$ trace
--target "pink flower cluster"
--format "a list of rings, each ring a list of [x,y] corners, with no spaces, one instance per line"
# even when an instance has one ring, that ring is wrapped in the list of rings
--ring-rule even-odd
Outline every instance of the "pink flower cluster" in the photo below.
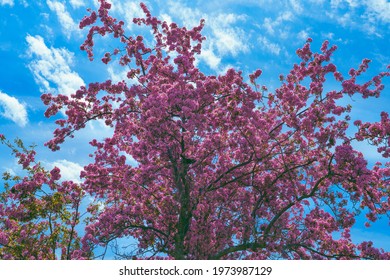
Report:
[[[5,181],[5,191],[1,193],[0,200],[0,259],[68,259],[75,258],[74,251],[80,247],[80,238],[75,229],[80,221],[80,214],[79,209],[84,193],[78,184],[68,181],[60,182],[60,170],[56,167],[49,172],[44,169],[40,163],[35,161],[35,151],[25,148],[23,143],[19,140],[12,144],[2,137],[2,142],[12,150],[26,174],[23,178],[6,173],[2,176]]]
[[[196,66],[196,58],[202,51],[204,21],[190,30],[175,23],[168,24],[153,17],[145,5],[141,4],[145,17],[133,19],[133,23],[149,27],[154,37],[152,45],[141,36],[125,36],[124,23],[110,16],[108,1],[100,0],[98,11],[93,11],[80,22],[80,28],[89,28],[89,33],[81,48],[93,60],[94,37],[112,35],[123,47],[106,52],[102,60],[104,64],[117,62],[128,70],[128,80],[115,83],[109,80],[82,87],[71,96],[44,94],[41,99],[48,107],[45,115],[50,118],[63,109],[65,117],[56,121],[58,126],[47,146],[56,151],[65,140],[94,120],[101,120],[115,132],[101,141],[91,138],[90,145],[94,147],[93,162],[84,167],[81,186],[70,182],[51,187],[60,193],[55,214],[67,204],[76,205],[78,191],[67,197],[67,191],[82,189],[95,200],[88,207],[89,215],[84,235],[72,249],[63,253],[70,258],[92,258],[94,249],[107,246],[120,237],[137,240],[135,249],[130,252],[115,251],[121,257],[154,258],[162,255],[172,259],[260,259],[280,257],[290,259],[389,259],[389,253],[374,248],[371,243],[354,244],[349,233],[361,208],[367,210],[367,218],[371,223],[390,210],[389,187],[390,163],[369,168],[362,154],[352,148],[353,141],[369,140],[385,158],[389,156],[390,124],[387,112],[381,113],[381,121],[376,123],[355,122],[358,132],[352,137],[348,134],[351,106],[339,102],[344,96],[360,94],[364,97],[378,97],[383,89],[382,79],[389,76],[389,72],[380,73],[365,83],[358,82],[370,63],[366,58],[358,68],[349,72],[350,78],[345,78],[330,60],[336,48],[325,41],[318,54],[311,49],[311,38],[297,53],[301,61],[293,66],[289,74],[280,76],[281,86],[269,93],[266,85],[260,87],[255,83],[262,73],[260,69],[249,75],[249,84],[242,72],[231,69],[217,76],[204,74]],[[34,181],[53,185],[60,177],[60,171],[56,168],[47,173],[37,174],[21,183],[27,190]],[[328,79],[339,86],[340,90],[326,91]],[[0,230],[0,240],[8,239]],[[59,246],[70,239],[68,234]],[[136,160],[136,165],[130,163],[129,158]]]

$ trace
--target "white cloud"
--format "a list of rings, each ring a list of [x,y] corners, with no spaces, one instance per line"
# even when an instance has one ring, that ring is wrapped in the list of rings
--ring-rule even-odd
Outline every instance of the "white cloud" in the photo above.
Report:
[[[218,51],[221,55],[230,54],[234,56],[238,55],[241,51],[245,53],[249,51],[249,46],[247,40],[249,37],[247,33],[243,29],[236,27],[231,26],[240,21],[245,21],[245,16],[241,15],[231,14],[221,14],[215,17],[210,18],[210,26],[214,35],[212,39],[215,44]]]
[[[338,8],[343,1],[344,0],[331,0],[331,7],[335,9],[336,8]]]
[[[358,7],[359,3],[359,1],[353,0],[346,0],[346,1],[351,8],[355,8]]]
[[[366,0],[362,1],[352,0],[332,0],[330,4],[332,10],[324,12],[330,19],[335,20],[344,27],[360,29],[369,35],[375,35],[381,38],[388,30],[387,25],[383,28],[381,25],[390,23],[390,2],[385,0]]]
[[[218,51],[222,55],[230,54],[235,56],[242,52],[247,53],[249,50],[249,45],[245,43],[245,32],[238,29],[224,29],[223,27],[219,27],[215,26],[213,29],[213,34],[215,38],[211,38],[214,41]]]
[[[84,82],[77,72],[72,71],[70,67],[73,63],[73,53],[63,48],[60,49],[52,47],[47,47],[43,38],[38,35],[34,37],[29,35],[26,38],[28,45],[27,55],[34,59],[27,65],[32,72],[36,81],[41,88],[41,92],[51,92],[58,93],[70,96],[72,94],[82,85],[84,85]]]
[[[48,13],[42,13],[44,12],[40,13],[40,16],[46,20],[49,20],[50,16]]]
[[[214,70],[218,70],[221,62],[221,58],[216,55],[213,49],[213,46],[211,45],[208,47],[203,47],[199,59],[205,62],[210,68]]]
[[[3,167],[3,168],[5,171],[3,172],[6,172],[10,174],[12,176],[17,176],[17,173],[11,168],[7,167]]]
[[[354,24],[353,18],[350,13],[345,13],[344,15],[337,18],[337,21],[344,27],[349,26]]]
[[[384,22],[385,23],[389,23],[390,21],[390,2],[386,0],[372,0],[368,1],[364,1],[367,8],[368,12],[371,16]]]
[[[54,162],[49,164],[48,163],[50,169],[54,168],[55,166],[59,168],[61,171],[61,180],[62,180],[66,181],[71,180],[74,182],[80,182],[80,173],[83,169],[83,167],[77,163],[66,160],[58,160]]]
[[[212,14],[212,13],[207,14],[203,13],[197,8],[190,8],[176,1],[168,1],[167,4],[169,10],[169,14],[174,18],[179,19],[183,25],[189,28],[199,25],[200,19],[205,19],[206,23],[203,33],[208,39],[213,42],[216,50],[221,55],[231,55],[235,56],[242,52],[245,53],[249,51],[250,47],[248,42],[249,40],[249,36],[242,28],[235,26],[238,22],[242,22],[246,20],[246,16],[237,14],[229,13]]]
[[[12,97],[0,91],[0,115],[5,118],[9,119],[16,123],[18,126],[23,127],[28,123],[28,118],[25,104],[20,103],[15,97]]]
[[[279,35],[281,31],[279,27],[284,25],[283,23],[286,21],[292,21],[293,17],[293,15],[290,11],[287,11],[280,13],[276,19],[273,19],[268,17],[264,19],[263,26],[268,33],[272,35],[274,35],[275,31],[275,29],[279,29],[278,35]]]
[[[4,162],[4,164],[1,165],[0,170],[1,173],[6,172],[7,172],[12,176],[20,175],[24,173],[22,166],[18,163],[18,159],[12,156],[8,158],[7,162],[6,160],[7,165],[4,161],[2,163]],[[4,155],[5,154],[2,154],[2,158]]]
[[[14,5],[14,1],[12,0],[0,0],[0,5],[8,5],[13,6]]]
[[[78,26],[73,19],[67,10],[64,4],[60,2],[47,0],[47,4],[50,10],[54,12],[55,12],[62,27],[62,29],[64,33],[67,37],[69,39],[73,33],[78,32],[79,32],[79,30]]]
[[[334,40],[334,38],[335,34],[331,32],[327,32],[329,33],[323,33],[321,34],[324,40]]]
[[[78,8],[84,6],[85,6],[85,2],[82,0],[71,0],[69,1],[72,7],[74,8]]]
[[[293,15],[290,11],[286,11],[284,12],[279,14],[279,16],[277,18],[277,22],[281,24],[284,21],[292,21]]]
[[[198,25],[201,18],[205,18],[206,20],[206,24],[208,24],[208,18],[205,17],[205,14],[203,14],[196,8],[191,8],[186,6],[178,1],[176,1],[168,0],[166,4],[169,10],[170,15],[179,18],[184,26],[186,26],[189,28],[193,27]]]
[[[279,54],[281,50],[280,46],[278,44],[270,42],[266,37],[262,36],[258,38],[258,42],[260,46],[263,50],[267,51],[275,55],[279,55]]]
[[[171,24],[173,21],[171,17],[167,14],[166,13],[162,13],[160,16],[163,22],[164,21],[168,23],[166,24]]]
[[[303,41],[306,41],[308,39],[309,35],[309,34],[306,30],[302,30],[297,34],[299,39]]]
[[[107,71],[109,75],[109,79],[114,83],[117,83],[123,80],[128,80],[127,75],[128,70],[127,69],[122,67],[122,69],[117,69],[112,65],[110,65],[107,67]]]
[[[223,65],[225,66],[218,71],[218,75],[224,75],[228,72],[227,71],[233,68],[237,69],[235,70],[240,70],[237,68],[235,68],[236,67],[230,64],[226,64],[228,65]]]
[[[297,13],[301,13],[303,10],[303,9],[299,0],[290,0],[290,4],[295,12]]]
[[[272,19],[267,17],[267,18],[264,19],[263,27],[264,27],[266,31],[270,34],[274,34],[275,30],[274,32],[274,26],[273,21]]]
[[[233,24],[234,24],[239,21],[245,21],[246,17],[245,15],[241,15],[235,14],[229,13],[231,14],[221,14],[216,17],[216,21],[221,25],[226,26]]]
[[[123,19],[126,24],[126,28],[130,30],[132,30],[133,26],[135,26],[133,23],[133,18],[140,17],[144,17],[144,14],[138,2],[136,1],[125,1],[113,0],[109,2],[112,4],[111,10],[113,13],[117,13],[119,18]]]

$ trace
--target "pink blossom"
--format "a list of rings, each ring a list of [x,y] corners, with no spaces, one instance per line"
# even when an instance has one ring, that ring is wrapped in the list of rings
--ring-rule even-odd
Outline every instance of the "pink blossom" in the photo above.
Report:
[[[373,247],[372,241],[354,244],[351,229],[360,210],[364,208],[371,223],[389,212],[388,192],[390,171],[388,161],[371,168],[362,153],[353,148],[356,141],[369,141],[384,158],[390,157],[390,122],[388,113],[383,111],[378,122],[354,121],[355,136],[348,133],[352,107],[339,101],[344,97],[358,95],[364,98],[378,98],[383,89],[382,80],[390,75],[385,71],[365,81],[364,73],[370,64],[368,59],[349,71],[349,77],[345,79],[331,59],[336,47],[325,41],[318,52],[312,49],[311,38],[296,52],[300,60],[285,74],[279,76],[281,86],[268,94],[266,85],[260,88],[255,82],[263,72],[258,69],[248,76],[232,68],[219,75],[206,75],[196,65],[196,55],[200,53],[204,39],[201,33],[205,20],[190,30],[175,23],[168,24],[153,16],[144,3],[140,4],[145,16],[133,19],[133,23],[149,28],[154,40],[148,40],[137,34],[125,35],[124,23],[111,16],[109,1],[99,0],[98,9],[82,19],[79,28],[90,28],[81,47],[91,61],[94,57],[95,37],[112,35],[116,48],[105,53],[101,63],[118,63],[118,67],[125,67],[128,79],[117,83],[109,80],[81,87],[72,96],[43,94],[41,99],[48,108],[44,114],[49,118],[63,111],[66,115],[54,122],[59,125],[46,145],[54,151],[91,121],[98,120],[113,129],[113,134],[100,141],[91,138],[89,142],[94,150],[90,162],[81,173],[82,185],[67,181],[62,182],[59,168],[55,167],[48,173],[29,166],[35,159],[35,153],[18,153],[19,163],[32,172],[9,192],[7,203],[0,212],[8,217],[6,232],[26,244],[22,258],[55,258],[43,244],[49,244],[48,229],[54,225],[61,233],[58,247],[64,258],[92,259],[94,251],[107,248],[115,239],[135,240],[136,248],[124,253],[141,259],[151,253],[167,259],[262,259],[276,257],[291,259],[390,259],[389,253]],[[78,206],[84,194],[93,199],[88,208],[82,236],[69,240],[81,216]],[[43,195],[36,193],[43,190],[41,184],[47,184],[52,193]],[[29,238],[33,227],[40,234],[39,238]],[[40,254],[28,250],[43,245]],[[32,226],[41,219],[43,224]],[[329,85],[328,76],[334,77]],[[116,54],[118,60],[110,60]]]

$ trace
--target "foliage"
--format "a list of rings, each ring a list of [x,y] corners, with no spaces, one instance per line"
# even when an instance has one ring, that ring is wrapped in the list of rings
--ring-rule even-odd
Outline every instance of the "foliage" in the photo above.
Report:
[[[15,140],[15,145],[6,140],[4,136],[0,135],[1,142],[11,148],[26,174],[24,177],[13,175],[9,172],[3,173],[4,190],[0,195],[0,259],[70,259],[78,256],[73,253],[80,248],[80,238],[76,230],[80,217],[79,210],[83,192],[79,185],[69,181],[59,182],[61,176],[59,168],[55,167],[49,172],[40,163],[35,161],[35,154],[34,147],[26,148],[20,139]]]

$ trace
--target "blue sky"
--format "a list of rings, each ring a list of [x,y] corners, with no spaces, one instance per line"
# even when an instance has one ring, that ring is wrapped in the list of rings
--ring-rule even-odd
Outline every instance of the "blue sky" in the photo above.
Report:
[[[280,85],[279,74],[287,74],[294,63],[299,61],[294,51],[303,45],[308,37],[313,38],[313,47],[316,52],[325,39],[338,46],[333,61],[345,76],[351,67],[356,68],[365,57],[372,60],[366,78],[385,70],[390,61],[390,2],[386,0],[284,0],[279,1],[267,0],[199,0],[187,1],[157,0],[145,2],[154,15],[162,19],[190,27],[197,25],[202,17],[206,20],[204,34],[207,38],[198,61],[199,68],[210,74],[222,73],[229,67],[240,69],[247,74],[260,67],[263,71],[260,82],[272,90]],[[9,140],[19,136],[28,144],[37,143],[38,158],[49,168],[55,165],[61,168],[64,179],[75,179],[84,165],[90,160],[87,155],[91,151],[87,143],[93,138],[100,138],[110,135],[111,131],[97,122],[88,126],[85,130],[76,134],[76,138],[64,144],[60,151],[53,153],[42,145],[51,138],[55,127],[53,119],[46,119],[43,115],[45,108],[39,97],[44,92],[71,94],[84,84],[109,78],[115,81],[122,80],[125,76],[124,70],[112,64],[108,68],[97,60],[90,63],[85,53],[78,50],[87,31],[78,29],[78,23],[89,7],[96,8],[97,1],[90,0],[50,1],[0,0],[0,130]],[[390,111],[390,78],[384,82],[386,87],[380,99],[362,100],[356,97],[343,100],[353,106],[352,120],[359,118],[367,121],[377,121],[381,111]],[[370,228],[364,228],[359,221],[353,233],[354,240],[373,239],[376,245],[390,250],[390,229],[387,221],[381,220]],[[146,33],[145,29],[137,29],[131,22],[131,18],[143,15],[136,0],[114,0],[112,13],[127,23],[126,27],[129,34]],[[4,147],[0,147],[0,172],[9,171],[17,173],[19,169],[16,162]],[[360,143],[357,148],[365,154],[370,163],[382,160],[371,147]],[[97,51],[104,52],[104,45],[112,50],[116,43],[108,40],[99,40]]]

